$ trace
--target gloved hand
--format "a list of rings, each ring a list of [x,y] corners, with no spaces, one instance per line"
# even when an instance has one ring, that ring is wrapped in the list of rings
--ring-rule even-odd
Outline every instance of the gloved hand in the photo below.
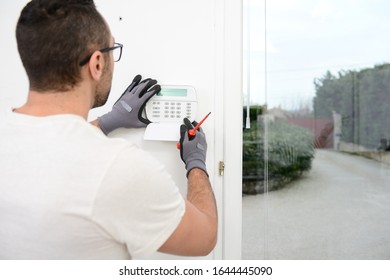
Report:
[[[116,102],[110,112],[98,118],[99,125],[101,129],[106,135],[112,131],[120,127],[129,128],[136,128],[145,127],[151,122],[141,116],[144,109],[148,100],[161,90],[160,84],[159,86],[156,80],[150,79],[140,80],[142,79],[141,75],[137,75],[132,82]]]
[[[180,154],[181,158],[185,164],[185,167],[187,171],[187,178],[191,169],[196,168],[200,168],[208,175],[206,167],[206,163],[207,144],[204,132],[201,128],[198,129],[195,136],[189,138],[188,131],[193,128],[198,124],[195,122],[191,123],[188,118],[184,118],[184,124],[181,125],[180,130]]]

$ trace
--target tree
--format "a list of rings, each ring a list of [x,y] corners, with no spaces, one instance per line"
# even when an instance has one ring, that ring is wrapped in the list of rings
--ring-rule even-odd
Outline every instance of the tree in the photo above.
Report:
[[[313,101],[314,106],[315,117],[331,117],[333,110],[342,115],[342,141],[353,143],[374,149],[385,139],[390,139],[390,64],[382,64],[374,67],[365,69],[358,71],[344,71],[340,72],[338,77],[332,75],[329,71],[321,78],[314,81],[316,91],[316,95]]]

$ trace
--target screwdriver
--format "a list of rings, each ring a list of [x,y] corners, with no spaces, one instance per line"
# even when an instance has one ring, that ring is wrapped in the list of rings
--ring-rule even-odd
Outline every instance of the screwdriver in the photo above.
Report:
[[[189,130],[188,133],[189,138],[192,137],[194,137],[196,135],[196,131],[199,129],[202,124],[208,117],[211,113],[210,111],[194,128]],[[177,143],[177,149],[180,149],[180,143],[181,142]]]

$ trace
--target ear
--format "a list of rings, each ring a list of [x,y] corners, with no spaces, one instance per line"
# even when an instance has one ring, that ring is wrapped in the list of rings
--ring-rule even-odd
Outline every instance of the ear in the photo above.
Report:
[[[99,51],[95,51],[92,55],[90,60],[88,64],[90,74],[91,74],[92,79],[96,80],[96,81],[100,80],[101,77],[103,73],[104,65],[105,61],[104,60],[103,54]]]

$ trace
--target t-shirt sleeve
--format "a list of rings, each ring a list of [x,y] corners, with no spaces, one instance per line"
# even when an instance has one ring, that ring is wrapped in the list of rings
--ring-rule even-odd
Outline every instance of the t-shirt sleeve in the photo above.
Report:
[[[95,198],[92,213],[93,218],[106,233],[118,242],[125,244],[132,258],[142,257],[155,253],[171,235],[180,222],[185,210],[185,202],[172,178],[158,161],[149,154],[134,146],[129,146],[122,150],[111,163],[109,168],[103,176],[100,188]]]

